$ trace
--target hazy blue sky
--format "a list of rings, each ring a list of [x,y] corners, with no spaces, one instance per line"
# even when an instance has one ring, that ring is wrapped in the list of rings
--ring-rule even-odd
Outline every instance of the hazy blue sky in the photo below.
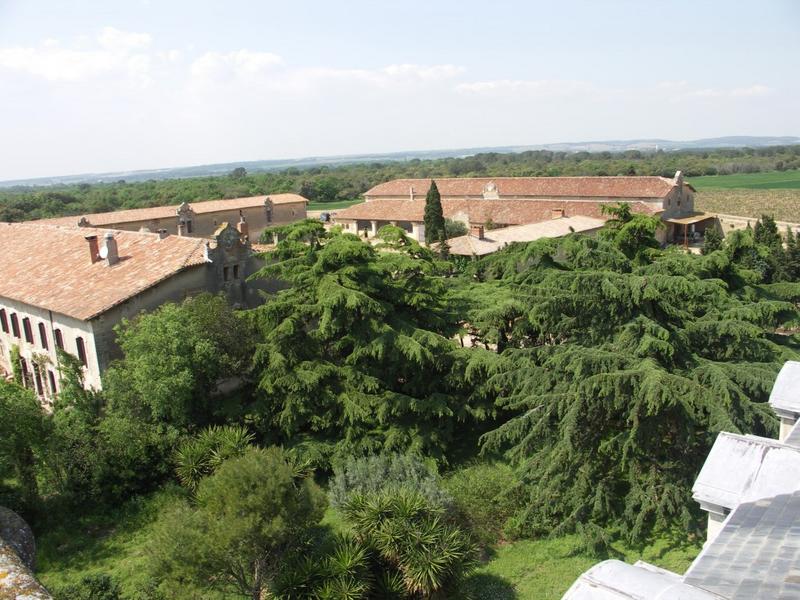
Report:
[[[708,1],[503,1],[264,1],[74,0],[68,1],[0,0],[0,179],[316,155],[648,137],[687,139],[725,135],[800,135],[800,0]]]

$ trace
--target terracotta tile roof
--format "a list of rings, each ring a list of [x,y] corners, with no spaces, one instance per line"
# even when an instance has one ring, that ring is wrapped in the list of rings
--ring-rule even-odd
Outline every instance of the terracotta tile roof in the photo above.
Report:
[[[470,256],[475,255],[479,256],[492,253],[501,249],[512,242],[529,242],[544,238],[552,238],[565,236],[572,232],[582,232],[595,230],[601,228],[605,221],[600,219],[582,216],[575,216],[567,218],[559,218],[541,222],[507,227],[485,231],[483,239],[471,234],[464,235],[448,240],[448,244],[451,254]]]
[[[113,231],[121,260],[110,267],[102,260],[91,264],[89,246],[84,236],[97,235],[99,246],[103,247],[103,236],[109,230],[33,223],[0,223],[0,296],[84,320],[89,320],[179,272],[187,268],[206,263],[204,248],[206,240],[172,235],[160,240],[158,234],[123,231]]]
[[[114,211],[110,212],[78,215],[45,219],[36,222],[64,225],[76,225],[83,216],[94,226],[107,226],[120,223],[125,223],[175,217],[179,205],[163,206]],[[307,199],[297,194],[285,193],[287,194],[274,194],[240,198],[211,200],[188,203],[196,214],[204,214],[263,206],[266,199],[269,198],[273,204],[308,203]]]
[[[481,224],[491,220],[494,224],[515,225],[541,222],[553,218],[553,211],[561,211],[562,216],[569,217],[579,215],[603,219],[607,218],[602,212],[601,207],[605,204],[616,205],[617,202],[586,201],[580,200],[460,200],[443,198],[442,203],[445,218],[464,216],[470,223]],[[358,204],[335,212],[334,221],[355,220],[402,221],[423,222],[425,199],[414,200],[378,200]],[[632,202],[632,211],[636,213],[655,214],[661,212],[661,208],[644,202]]]
[[[664,198],[675,185],[673,179],[653,176],[592,176],[588,177],[509,177],[487,178],[448,178],[434,179],[442,197],[482,197],[486,184],[494,183],[500,198],[514,196],[548,198],[559,197],[647,198]],[[413,188],[416,196],[424,197],[430,187],[431,179],[397,179],[377,185],[364,193],[366,197],[385,196],[401,196],[410,197],[410,189]]]

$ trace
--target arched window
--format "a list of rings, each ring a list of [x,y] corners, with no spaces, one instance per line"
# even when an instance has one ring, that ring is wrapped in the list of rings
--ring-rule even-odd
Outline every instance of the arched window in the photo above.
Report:
[[[4,333],[9,333],[9,329],[8,324],[7,317],[5,309],[0,309],[0,327]]]
[[[62,333],[60,329],[55,329],[55,339],[56,347],[62,350],[64,350],[64,346],[63,337]]]

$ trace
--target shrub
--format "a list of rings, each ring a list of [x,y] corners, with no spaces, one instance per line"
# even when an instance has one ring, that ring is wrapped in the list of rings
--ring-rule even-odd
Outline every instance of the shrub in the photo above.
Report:
[[[342,507],[354,493],[362,494],[385,491],[398,491],[403,488],[416,491],[436,506],[447,507],[451,506],[451,497],[440,487],[440,480],[435,470],[426,465],[420,458],[411,455],[387,454],[347,459],[342,465],[334,468],[334,475],[329,486],[329,499],[332,506],[336,508]]]
[[[83,577],[80,583],[66,586],[54,591],[54,596],[60,600],[120,600],[121,596],[121,590],[119,585],[107,574],[94,574]]]
[[[525,496],[519,485],[519,481],[511,467],[503,464],[476,464],[451,474],[444,482],[444,488],[452,497],[455,512],[463,526],[470,530],[478,541],[484,544],[491,544],[505,537],[515,537],[514,515],[525,505]]]

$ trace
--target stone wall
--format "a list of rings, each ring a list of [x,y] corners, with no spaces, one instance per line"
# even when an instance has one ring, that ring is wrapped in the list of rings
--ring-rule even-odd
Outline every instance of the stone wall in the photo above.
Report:
[[[0,507],[0,600],[52,600],[52,596],[36,579],[33,573],[35,557],[35,543],[33,535],[27,523],[13,511]]]

